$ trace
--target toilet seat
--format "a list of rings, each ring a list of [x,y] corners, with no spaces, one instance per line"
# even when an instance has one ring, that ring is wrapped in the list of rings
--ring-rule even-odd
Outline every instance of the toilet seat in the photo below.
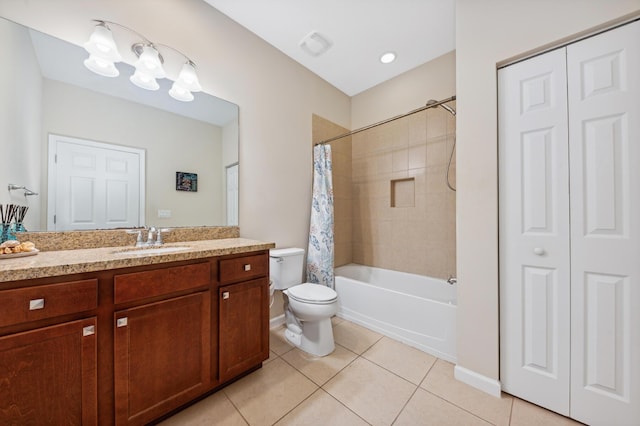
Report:
[[[323,285],[310,283],[305,283],[299,285],[293,286],[287,289],[287,295],[293,299],[303,303],[316,304],[331,304],[337,300],[337,293],[332,289]]]

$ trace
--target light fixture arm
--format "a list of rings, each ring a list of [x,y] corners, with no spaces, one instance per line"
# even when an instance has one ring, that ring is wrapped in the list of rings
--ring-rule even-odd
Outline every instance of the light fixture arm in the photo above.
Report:
[[[116,22],[105,20],[97,19],[93,19],[90,21],[100,24],[110,25],[114,25],[129,31],[135,34],[142,39],[143,39],[144,43],[149,45],[154,46],[154,43],[153,43],[146,37],[140,33],[128,27],[123,25]]]
[[[193,60],[181,51],[171,46],[165,44],[159,43],[155,43],[137,31],[116,22],[106,20],[94,19],[93,18],[92,22],[99,23],[107,25],[114,25],[124,29],[131,32],[135,34],[143,40],[143,43],[139,44],[147,45],[153,47],[157,50],[158,46],[159,47],[167,48],[179,54],[184,57],[189,64],[195,68],[195,64]],[[134,51],[137,55],[139,53]]]
[[[194,62],[186,55],[181,51],[171,46],[165,44],[157,43],[153,45],[157,47],[167,48],[175,52],[176,52],[185,58],[187,63],[196,68],[196,66]]]

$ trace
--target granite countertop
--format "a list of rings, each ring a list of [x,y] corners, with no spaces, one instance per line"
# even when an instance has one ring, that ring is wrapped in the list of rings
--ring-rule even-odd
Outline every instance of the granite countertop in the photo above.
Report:
[[[45,277],[106,270],[203,258],[263,250],[273,248],[276,244],[241,238],[226,238],[221,239],[194,241],[187,241],[163,244],[163,248],[180,246],[189,247],[179,251],[155,254],[145,254],[145,249],[133,250],[131,246],[110,247],[72,250],[42,251],[33,256],[10,258],[4,257],[0,259],[0,282],[41,278]]]

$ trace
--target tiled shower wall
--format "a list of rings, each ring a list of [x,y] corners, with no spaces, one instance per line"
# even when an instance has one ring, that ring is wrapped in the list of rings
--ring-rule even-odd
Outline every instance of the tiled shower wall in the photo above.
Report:
[[[447,188],[445,181],[447,165],[455,137],[455,118],[442,108],[426,110],[352,136],[352,186],[353,190],[352,211],[353,228],[352,237],[352,261],[356,263],[441,278],[455,274],[455,192]],[[449,175],[451,183],[455,188],[455,154]]]
[[[428,110],[379,126],[332,143],[335,222],[336,266],[352,262],[360,264],[442,278],[456,274],[455,243],[455,192],[447,188],[445,179],[447,166],[455,138],[455,118],[442,108]],[[314,141],[326,139],[340,133],[335,125],[314,115]],[[449,175],[451,184],[455,187],[455,153]],[[454,109],[456,103],[449,103]]]

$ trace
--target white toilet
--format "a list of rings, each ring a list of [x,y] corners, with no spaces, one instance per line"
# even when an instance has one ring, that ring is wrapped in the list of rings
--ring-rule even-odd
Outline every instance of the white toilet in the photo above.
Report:
[[[276,290],[283,290],[285,304],[284,308],[287,328],[284,333],[288,341],[303,351],[316,356],[324,356],[330,354],[335,349],[332,327],[331,318],[337,311],[337,293],[332,289],[320,284],[300,282],[304,258],[304,250],[299,248],[270,249],[270,276]]]

